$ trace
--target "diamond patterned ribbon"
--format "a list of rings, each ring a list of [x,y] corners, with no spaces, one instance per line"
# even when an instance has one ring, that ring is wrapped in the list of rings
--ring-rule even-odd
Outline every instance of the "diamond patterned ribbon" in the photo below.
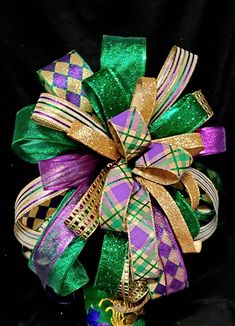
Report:
[[[158,249],[163,268],[160,272],[160,276],[157,281],[149,280],[148,285],[151,295],[153,299],[158,297],[164,295],[176,292],[183,289],[187,287],[188,283],[187,278],[187,273],[184,264],[182,256],[170,226],[166,218],[162,212],[156,207],[153,208],[154,214],[154,218],[157,238],[159,242]]]
[[[92,113],[92,107],[89,102],[82,87],[82,80],[92,75],[93,74],[90,68],[80,55],[75,51],[73,50],[61,58],[55,61],[43,68],[38,71],[39,78],[47,91],[48,92],[57,96],[62,99],[66,100],[71,103],[78,107],[82,107],[85,112]]]

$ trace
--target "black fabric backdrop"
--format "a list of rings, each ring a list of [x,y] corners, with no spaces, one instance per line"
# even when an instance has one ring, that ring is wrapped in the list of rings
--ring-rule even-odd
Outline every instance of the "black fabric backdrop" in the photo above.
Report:
[[[18,4],[10,1],[1,6],[0,26],[1,34],[0,44],[1,50],[1,92],[1,156],[4,166],[1,177],[6,177],[8,181],[1,181],[0,251],[1,255],[1,274],[0,293],[2,302],[0,315],[1,325],[36,326],[44,326],[85,325],[82,300],[79,294],[72,305],[60,305],[46,295],[37,277],[28,269],[26,261],[21,254],[21,247],[14,238],[13,231],[14,201],[17,194],[25,184],[38,175],[37,167],[22,161],[13,154],[10,147],[16,112],[21,108],[36,101],[42,89],[35,72],[72,49],[76,49],[96,72],[99,68],[100,47],[103,34],[127,36],[145,36],[147,40],[147,76],[156,76],[171,47],[175,44],[198,54],[199,60],[196,70],[184,94],[201,88],[215,112],[214,117],[210,120],[209,125],[218,124],[227,127],[227,136],[228,150],[226,154],[203,158],[200,160],[220,173],[224,184],[224,190],[220,195],[220,227],[212,237],[204,243],[202,252],[198,255],[184,256],[189,275],[190,287],[183,292],[151,302],[146,307],[147,325],[198,325],[202,326],[235,325],[235,221],[235,203],[232,192],[234,181],[234,116],[235,96],[234,92],[235,74],[235,2],[226,0],[217,2],[208,0],[183,1],[155,0],[142,1],[78,0],[35,0],[30,2],[22,1]],[[91,240],[89,251],[82,254],[82,262],[93,276],[97,252],[96,240]]]

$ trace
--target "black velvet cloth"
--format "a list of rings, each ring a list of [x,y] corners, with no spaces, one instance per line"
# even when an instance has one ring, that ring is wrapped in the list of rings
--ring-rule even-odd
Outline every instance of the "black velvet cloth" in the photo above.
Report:
[[[95,72],[99,69],[100,47],[103,34],[127,36],[145,36],[147,40],[147,69],[146,76],[156,76],[170,49],[175,44],[200,55],[197,68],[184,94],[199,89],[204,93],[215,113],[207,125],[224,125],[227,130],[228,153],[199,159],[221,174],[223,182],[223,190],[220,194],[220,226],[214,235],[203,244],[202,252],[198,255],[184,256],[189,276],[190,287],[183,292],[148,303],[146,307],[146,315],[147,325],[181,326],[230,326],[235,324],[235,201],[232,193],[235,181],[234,164],[234,154],[235,60],[235,2],[231,0],[218,1],[202,0],[193,1],[147,0],[121,0],[117,1],[105,0],[33,0],[35,1],[2,2],[0,11],[1,83],[0,95],[1,99],[0,124],[1,136],[1,157],[4,166],[1,174],[0,255],[1,272],[0,285],[1,304],[0,309],[0,325],[35,326],[85,326],[83,301],[79,292],[71,305],[61,305],[46,295],[37,277],[28,269],[26,260],[21,254],[21,247],[13,236],[14,201],[21,188],[32,179],[38,176],[37,166],[23,162],[12,152],[10,147],[16,112],[23,107],[36,101],[42,89],[35,72],[39,69],[73,49],[77,50],[85,59]],[[91,275],[94,275],[94,265],[98,250],[94,239],[82,255],[82,261]],[[7,177],[7,182],[2,180]]]

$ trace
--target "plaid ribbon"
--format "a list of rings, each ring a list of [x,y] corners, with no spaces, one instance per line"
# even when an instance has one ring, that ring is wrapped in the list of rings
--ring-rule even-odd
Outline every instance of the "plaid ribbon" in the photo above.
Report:
[[[131,170],[126,164],[125,160],[121,159],[109,172],[103,189],[103,194],[101,199],[99,216],[100,214],[100,223],[102,228],[107,229],[113,231],[126,231],[125,218],[128,205],[130,197],[132,192],[133,182]]]
[[[135,173],[143,176],[147,174],[149,179],[158,183],[165,185],[171,184],[177,182],[184,174],[190,166],[192,162],[192,158],[191,155],[182,149],[175,146],[168,145],[159,143],[153,143],[147,152],[138,159],[135,164],[136,168],[134,170]]]
[[[133,189],[126,216],[130,246],[131,272],[134,280],[137,280],[141,278],[157,278],[159,274],[159,262],[160,262],[157,248],[158,244],[155,231],[151,201],[149,194],[138,182],[134,180]]]
[[[140,154],[150,145],[151,141],[150,135],[147,128],[144,123],[142,116],[139,113],[136,108],[131,108],[123,112],[108,120],[110,128],[111,134],[112,132],[113,137],[117,142],[118,148],[121,154],[128,160]]]

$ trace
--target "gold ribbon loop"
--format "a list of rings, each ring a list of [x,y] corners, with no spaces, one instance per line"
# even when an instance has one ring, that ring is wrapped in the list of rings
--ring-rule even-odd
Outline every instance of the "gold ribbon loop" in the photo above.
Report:
[[[131,105],[131,107],[136,107],[136,108],[141,115],[145,123],[147,126],[152,116],[155,106],[156,102],[157,90],[157,79],[155,78],[143,77],[138,79],[135,90],[132,100]]]
[[[189,171],[187,171],[183,176],[180,181],[183,183],[189,195],[190,203],[191,206],[194,211],[197,207],[198,207],[200,198],[200,192],[199,187],[195,179]]]
[[[113,160],[117,160],[120,156],[119,152],[118,152],[116,144],[109,138],[106,136],[96,131],[84,124],[78,121],[74,121],[71,126],[67,134],[71,138],[80,142],[95,151],[101,155]]]
[[[64,223],[77,235],[86,240],[89,238],[99,225],[99,213],[98,215],[99,208],[99,204],[102,194],[102,190],[109,170],[110,169],[106,168],[102,170],[84,195],[74,208],[69,216]]]
[[[204,148],[203,142],[200,134],[195,132],[193,133],[189,133],[163,138],[152,140],[152,143],[159,143],[166,144],[182,148],[188,152],[193,156],[195,156],[201,152]]]

